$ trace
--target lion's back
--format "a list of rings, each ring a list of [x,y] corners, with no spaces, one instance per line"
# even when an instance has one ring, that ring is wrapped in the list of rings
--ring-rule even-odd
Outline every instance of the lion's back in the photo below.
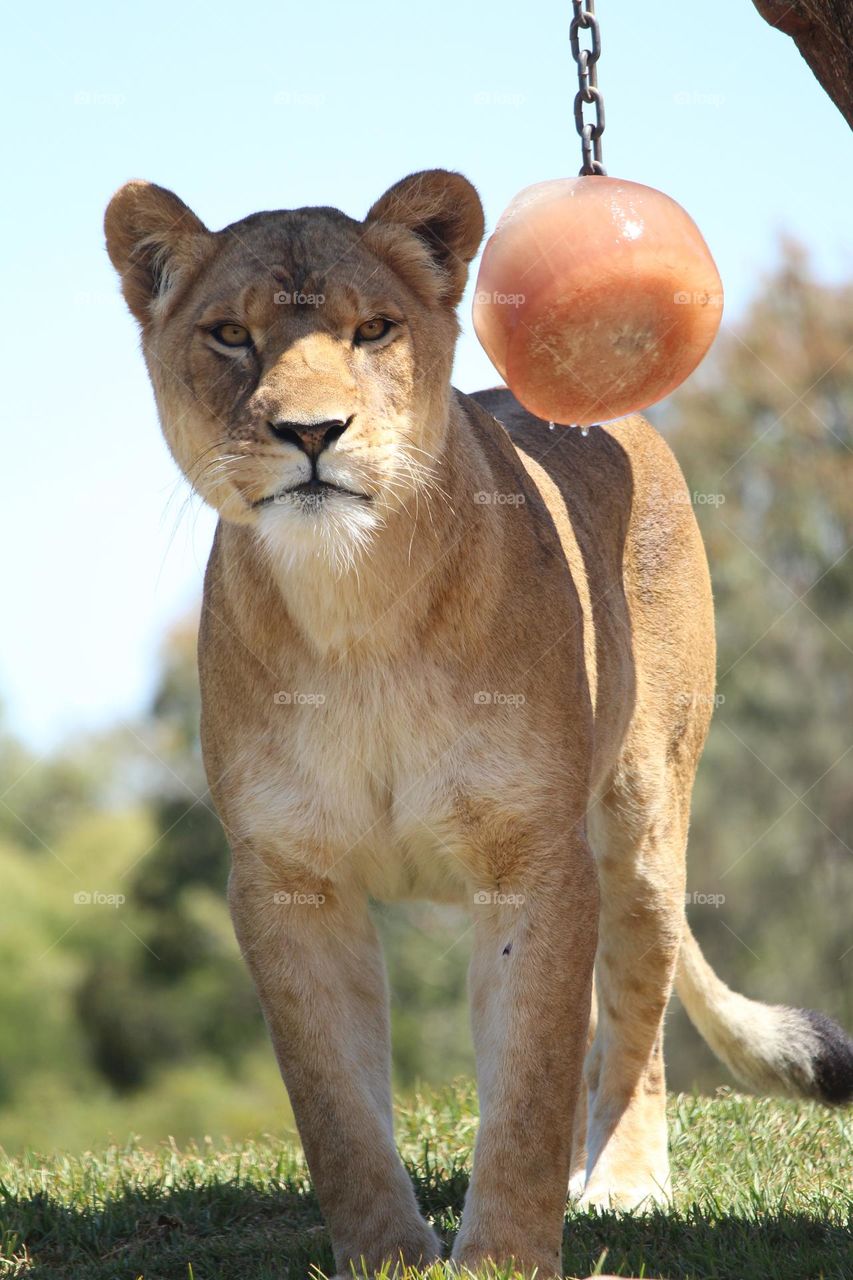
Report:
[[[600,644],[621,646],[623,637],[630,647],[637,694],[653,715],[655,707],[671,721],[673,698],[699,700],[700,713],[695,716],[697,738],[704,737],[705,703],[710,701],[716,669],[712,597],[707,562],[689,491],[676,458],[662,436],[638,414],[605,426],[591,427],[585,436],[579,429],[550,425],[525,411],[507,388],[493,388],[470,397],[503,425],[528,472],[545,472],[551,484],[538,484],[556,525],[569,524],[578,549],[571,572],[584,574],[593,613],[597,614],[598,664],[603,677],[608,664]]]

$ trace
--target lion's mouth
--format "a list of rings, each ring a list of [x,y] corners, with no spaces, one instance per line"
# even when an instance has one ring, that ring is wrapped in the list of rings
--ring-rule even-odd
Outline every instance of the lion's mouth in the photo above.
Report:
[[[316,507],[323,504],[329,496],[336,494],[355,498],[367,502],[371,501],[370,495],[360,492],[317,478],[312,479],[286,489],[281,489],[252,503],[256,509],[274,505],[291,504]]]

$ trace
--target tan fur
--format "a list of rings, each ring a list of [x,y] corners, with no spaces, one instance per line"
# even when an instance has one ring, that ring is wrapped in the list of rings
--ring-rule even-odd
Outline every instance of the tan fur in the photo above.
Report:
[[[180,467],[221,516],[207,573],[200,644],[205,768],[234,853],[229,898],[236,932],[257,987],[341,1270],[390,1258],[425,1263],[439,1255],[439,1241],[420,1215],[392,1135],[386,983],[367,898],[433,897],[466,904],[474,920],[471,1003],[482,1115],[470,1188],[453,1258],[471,1266],[488,1256],[556,1273],[569,1171],[581,1169],[589,1202],[633,1204],[668,1194],[661,1028],[683,931],[684,854],[692,779],[708,723],[715,667],[711,599],[705,558],[682,477],[668,447],[640,417],[589,432],[553,431],[524,413],[505,390],[463,397],[448,384],[458,323],[453,313],[484,227],[477,193],[461,176],[433,170],[404,180],[377,202],[363,224],[327,208],[256,215],[213,235],[171,193],[137,182],[116,194],[107,216],[108,248],[139,322],[165,435]],[[320,507],[287,498],[260,508],[251,504],[306,479],[310,463],[268,423],[350,422],[319,458],[318,475],[366,497],[327,493]],[[214,351],[204,327],[224,321],[250,328],[255,349],[238,355]],[[396,321],[390,340],[373,348],[353,345],[355,327],[378,314]],[[579,1101],[597,943],[598,1026],[586,1066],[589,1119]],[[316,299],[281,303],[279,292]]]

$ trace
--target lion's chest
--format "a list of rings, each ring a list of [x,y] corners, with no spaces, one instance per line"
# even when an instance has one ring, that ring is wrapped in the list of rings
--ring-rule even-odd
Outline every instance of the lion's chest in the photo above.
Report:
[[[377,668],[354,681],[316,672],[275,693],[264,717],[264,729],[239,745],[228,791],[228,825],[254,846],[283,861],[304,864],[321,877],[358,887],[379,900],[421,897],[449,901],[462,899],[475,859],[469,832],[459,812],[459,800],[474,775],[469,748],[479,729],[459,693],[440,670],[425,669],[403,672]]]

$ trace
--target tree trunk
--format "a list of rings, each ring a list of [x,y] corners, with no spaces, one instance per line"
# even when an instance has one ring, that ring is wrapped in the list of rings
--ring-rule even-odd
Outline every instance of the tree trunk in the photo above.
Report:
[[[792,37],[803,57],[826,92],[839,108],[849,125],[853,128],[853,0],[753,0],[755,7],[768,23]]]

